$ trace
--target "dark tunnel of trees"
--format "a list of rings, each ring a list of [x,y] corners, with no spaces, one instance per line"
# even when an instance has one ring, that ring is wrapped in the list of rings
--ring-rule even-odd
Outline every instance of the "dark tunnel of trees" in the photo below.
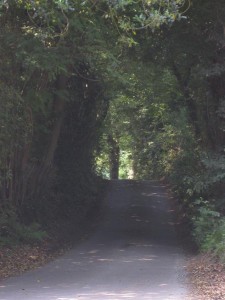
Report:
[[[84,217],[95,205],[104,179],[130,178],[139,180],[157,178],[169,182],[190,225],[197,242],[204,249],[209,249],[220,255],[224,252],[225,212],[225,155],[224,151],[225,141],[225,6],[223,0],[174,0],[170,1],[124,0],[113,1],[105,0],[56,0],[52,1],[6,0],[0,2],[0,160],[0,244],[4,245],[16,239],[26,241],[33,238],[42,238],[44,228],[53,221]]]

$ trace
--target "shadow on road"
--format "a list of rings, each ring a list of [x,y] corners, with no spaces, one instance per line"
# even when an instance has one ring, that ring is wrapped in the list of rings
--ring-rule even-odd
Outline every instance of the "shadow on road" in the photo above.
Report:
[[[34,300],[38,299],[47,300],[120,300],[124,299],[149,300],[165,299],[184,300],[187,291],[184,281],[185,271],[184,267],[185,263],[184,255],[178,245],[173,224],[173,212],[168,205],[168,198],[165,187],[155,181],[127,181],[114,181],[110,182],[106,199],[104,215],[94,235],[70,251],[66,255],[38,270],[27,273],[22,276],[9,279],[2,282],[0,290],[0,300]]]

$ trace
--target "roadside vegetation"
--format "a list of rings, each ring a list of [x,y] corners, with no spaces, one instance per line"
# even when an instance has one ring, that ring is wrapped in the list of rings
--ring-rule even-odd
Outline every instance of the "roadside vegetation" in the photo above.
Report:
[[[201,251],[211,253],[214,257],[224,261],[225,245],[225,220],[224,216],[225,192],[224,180],[225,176],[224,127],[224,94],[224,44],[225,38],[222,20],[225,13],[225,7],[219,0],[214,3],[208,1],[192,1],[191,5],[183,18],[169,26],[165,24],[153,32],[145,31],[137,34],[134,39],[137,44],[127,50],[125,69],[130,76],[126,89],[121,89],[110,103],[109,112],[106,119],[105,128],[102,137],[102,152],[98,159],[97,164],[103,175],[122,178],[149,179],[156,178],[166,180],[171,186],[174,194],[178,200],[180,209],[180,215]],[[119,171],[111,175],[113,169]],[[114,137],[108,140],[107,135]],[[109,149],[117,149],[117,151],[109,151]],[[120,162],[119,168],[114,167]]]
[[[167,24],[176,18],[181,18],[179,8],[182,4],[181,0],[172,1],[169,5],[166,0],[159,3],[124,1],[120,2],[114,1],[22,1],[0,1],[0,55],[0,97],[1,101],[0,118],[0,246],[6,246],[14,244],[39,241],[47,237],[49,230],[64,227],[68,220],[76,222],[86,217],[98,204],[99,192],[103,183],[101,176],[101,164],[97,162],[103,154],[102,148],[105,131],[105,121],[108,117],[110,104],[125,90],[132,92],[135,87],[132,79],[133,75],[126,68],[133,59],[128,53],[139,43],[133,38],[137,35],[135,27],[142,27],[151,30],[159,28],[161,24]],[[113,136],[108,135],[106,140],[112,157],[117,147]]]
[[[159,178],[168,181],[179,202],[180,215],[194,238],[200,250],[208,253],[225,263],[225,151],[225,22],[225,7],[223,1],[198,0],[148,1],[109,1],[103,0],[91,1],[31,1],[27,0],[11,1],[0,1],[0,102],[0,247],[8,247],[20,243],[35,243],[49,238],[49,233],[69,223],[68,228],[88,216],[92,210],[98,206],[103,179],[131,178],[137,180]]]

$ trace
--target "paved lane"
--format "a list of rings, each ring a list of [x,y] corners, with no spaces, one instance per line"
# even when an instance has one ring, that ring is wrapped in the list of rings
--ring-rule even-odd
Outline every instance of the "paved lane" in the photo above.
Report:
[[[168,205],[168,198],[165,188],[156,181],[145,181],[141,182],[124,180],[125,181],[110,181],[108,193],[105,200],[105,211],[104,218],[93,236],[70,251],[67,254],[46,266],[18,277],[8,279],[0,283],[0,300],[121,300],[125,299],[138,300],[184,300],[187,291],[184,282],[185,270],[184,272],[185,257],[177,244],[176,237],[172,223],[172,214]]]

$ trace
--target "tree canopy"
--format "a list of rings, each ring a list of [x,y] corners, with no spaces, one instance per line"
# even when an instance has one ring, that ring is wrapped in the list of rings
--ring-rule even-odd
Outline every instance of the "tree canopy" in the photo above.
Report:
[[[172,184],[188,217],[197,228],[196,235],[199,240],[198,230],[204,235],[204,222],[200,222],[203,213],[205,218],[214,212],[224,214],[223,208],[224,154],[224,103],[225,99],[224,78],[225,8],[222,0],[210,1],[160,0],[55,0],[51,1],[39,0],[1,0],[0,5],[0,96],[1,100],[0,117],[0,231],[8,225],[7,239],[14,230],[18,222],[28,226],[34,222],[45,224],[46,220],[65,219],[72,216],[79,217],[86,214],[96,200],[100,178],[124,178],[145,179],[164,178]],[[217,228],[222,226],[219,221]]]

